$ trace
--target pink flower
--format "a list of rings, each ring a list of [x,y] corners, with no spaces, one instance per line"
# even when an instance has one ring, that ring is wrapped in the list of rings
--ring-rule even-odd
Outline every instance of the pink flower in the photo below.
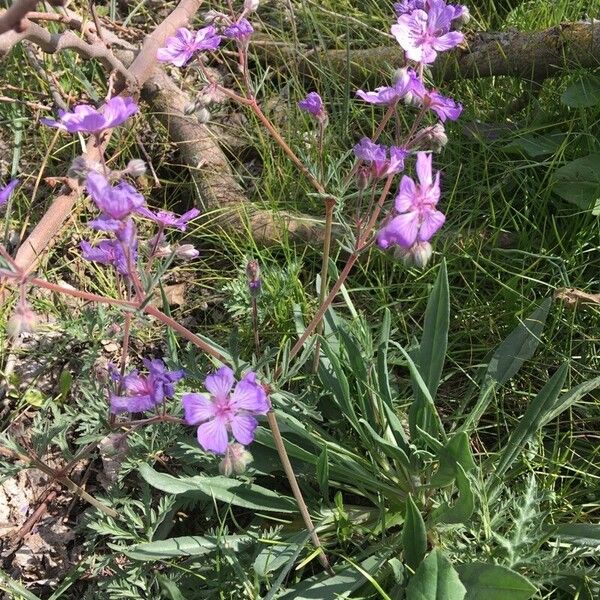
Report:
[[[361,160],[369,164],[371,168],[371,175],[376,179],[384,177],[400,172],[404,169],[404,161],[409,152],[405,148],[393,146],[389,148],[389,157],[388,154],[388,148],[384,145],[377,144],[365,136],[353,149],[356,157]]]
[[[420,100],[422,107],[432,110],[443,123],[448,119],[453,121],[458,119],[462,112],[463,108],[461,104],[456,102],[452,99],[444,96],[436,91],[428,91],[424,89],[415,92],[415,97]]]
[[[159,224],[162,228],[173,227],[185,231],[189,221],[197,217],[200,213],[199,209],[193,208],[181,215],[177,215],[170,211],[160,210],[156,213],[152,212],[147,207],[143,206],[135,211],[142,216],[154,221]]]
[[[416,167],[419,184],[415,183],[411,177],[404,176],[401,181],[399,193],[395,201],[395,215],[391,221],[380,230],[377,240],[380,247],[385,249],[392,245],[398,245],[404,248],[410,248],[417,242],[424,242],[429,241],[445,222],[445,215],[436,209],[440,196],[440,174],[438,170],[434,179],[432,172],[432,153],[418,152],[417,157],[417,163]]]
[[[76,105],[72,112],[60,110],[58,120],[47,118],[40,119],[43,124],[65,130],[70,133],[83,132],[97,134],[104,130],[117,127],[138,111],[138,106],[132,98],[116,96],[110,99],[99,109],[89,105]]]
[[[230,432],[237,442],[244,445],[250,444],[254,438],[254,432],[258,424],[254,415],[266,414],[271,408],[265,392],[261,385],[257,383],[255,373],[251,372],[246,375],[234,386],[234,373],[229,367],[223,366],[215,373],[206,377],[205,386],[210,395],[191,393],[185,394],[182,398],[185,422],[191,425],[198,425],[197,438],[202,449],[224,455],[228,446]]]
[[[392,26],[391,31],[400,45],[406,52],[406,56],[411,60],[427,64],[434,62],[437,56],[437,52],[449,50],[460,44],[465,37],[462,33],[455,31],[450,31],[455,14],[454,6],[447,6],[445,0],[428,0],[427,10],[417,9],[399,16],[396,24]]]
[[[414,69],[399,69],[393,86],[389,87],[385,86],[376,88],[374,92],[366,92],[362,90],[357,90],[356,95],[364,101],[374,104],[383,105],[388,105],[398,101],[411,93],[417,95],[425,89]]]
[[[182,67],[187,64],[192,57],[197,52],[207,50],[212,51],[216,50],[220,44],[221,38],[217,33],[215,27],[211,26],[207,26],[195,32],[182,28],[177,29],[175,36],[168,37],[166,41],[166,46],[158,49],[157,54],[157,59],[162,62],[169,62],[178,67]]]

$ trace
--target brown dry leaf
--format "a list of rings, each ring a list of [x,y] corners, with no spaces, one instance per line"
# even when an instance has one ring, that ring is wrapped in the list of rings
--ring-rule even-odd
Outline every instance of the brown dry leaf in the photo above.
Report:
[[[556,299],[562,301],[569,306],[575,306],[579,303],[596,304],[600,304],[600,294],[591,294],[575,288],[560,288],[556,290],[554,295]]]
[[[163,289],[169,306],[182,306],[185,301],[185,295],[187,287],[186,283],[176,283],[178,284],[166,285]],[[160,290],[157,290],[151,303],[154,307],[161,309],[163,304]]]

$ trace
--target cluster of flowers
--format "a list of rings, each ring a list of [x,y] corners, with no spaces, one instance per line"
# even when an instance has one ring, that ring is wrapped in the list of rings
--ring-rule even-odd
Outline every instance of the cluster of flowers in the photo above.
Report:
[[[456,28],[468,21],[469,13],[465,6],[448,4],[443,0],[405,0],[394,5],[398,21],[390,29],[405,53],[406,59],[416,63],[414,67],[407,67],[398,70],[392,85],[379,87],[372,91],[357,90],[356,95],[360,100],[375,105],[393,107],[401,101],[419,109],[418,122],[430,110],[440,121],[417,131],[400,146],[384,146],[364,136],[354,148],[354,154],[360,162],[359,177],[362,186],[404,171],[406,158],[412,153],[417,153],[416,168],[418,183],[409,176],[403,176],[392,213],[383,221],[376,239],[381,249],[396,247],[396,255],[419,266],[425,266],[433,252],[429,241],[445,222],[445,215],[436,208],[440,197],[440,173],[432,174],[432,152],[439,152],[447,141],[443,122],[456,120],[462,112],[462,106],[454,100],[427,88],[420,73],[436,59],[438,52],[449,50],[461,44],[465,36]],[[317,93],[311,91],[305,99],[299,102],[299,107],[321,121],[326,120],[326,111],[322,100]]]
[[[224,365],[214,373],[206,377],[204,384],[208,394],[191,392],[183,394],[182,401],[185,421],[188,425],[197,426],[197,441],[204,450],[223,455],[222,470],[229,475],[232,471],[241,472],[251,458],[244,447],[252,442],[258,423],[256,416],[265,414],[271,409],[268,397],[262,386],[257,382],[255,373],[249,371],[236,385],[233,371]],[[136,413],[157,409],[165,400],[174,396],[176,383],[184,378],[184,370],[169,371],[161,359],[144,360],[147,374],[140,374],[136,369],[123,377],[114,366],[110,368],[114,389],[110,396],[111,413],[116,414],[125,412]]]
[[[178,67],[183,67],[198,53],[204,51],[214,51],[220,46],[223,37],[229,39],[235,40],[239,47],[243,48],[247,47],[248,41],[254,30],[247,17],[258,8],[259,0],[246,0],[241,14],[234,20],[224,13],[211,11],[206,18],[213,23],[194,32],[186,28],[178,28],[176,35],[167,38],[165,47],[160,48],[156,54],[159,61],[170,63]]]

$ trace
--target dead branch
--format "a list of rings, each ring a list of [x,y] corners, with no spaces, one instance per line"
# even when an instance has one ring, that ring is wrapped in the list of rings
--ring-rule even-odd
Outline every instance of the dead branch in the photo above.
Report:
[[[184,110],[192,101],[189,95],[179,89],[163,70],[157,70],[142,89],[142,97],[149,102],[156,117],[167,128],[171,141],[176,144],[184,162],[188,167],[201,193],[204,212],[214,212],[214,224],[230,234],[249,232],[259,244],[279,243],[285,238],[306,243],[320,243],[323,239],[323,230],[320,222],[306,215],[294,214],[284,211],[273,212],[254,207],[248,200],[232,172],[229,162],[209,126],[198,123],[194,116],[185,116]]]
[[[73,209],[75,204],[81,193],[80,186],[76,180],[69,180],[68,187],[54,201],[19,249],[15,257],[15,261],[20,268],[27,272],[33,271],[37,265],[42,252],[47,249],[58,234]],[[135,73],[135,79],[136,85],[142,85],[151,74],[154,65],[156,53],[155,48],[162,45],[167,36],[172,35],[177,28],[183,26],[192,15],[191,8],[197,9],[203,0],[181,0],[178,6],[149,37],[138,55],[131,64],[131,74]],[[103,153],[105,145],[99,148],[91,139],[86,145],[86,152],[90,161],[98,161]],[[103,45],[98,44],[100,51],[107,50]],[[104,145],[108,143],[109,135],[105,135]],[[35,27],[44,30],[40,27],[32,23],[28,29]],[[81,42],[72,32],[63,32],[69,33]],[[50,52],[58,50],[51,46]],[[14,33],[10,32],[4,35],[10,36]],[[153,35],[157,38],[152,41]],[[5,36],[1,37],[2,42]]]
[[[20,30],[26,27],[26,23],[23,22],[28,13],[34,10],[39,2],[39,0],[15,0],[10,7],[0,15],[0,35],[11,30]],[[62,0],[53,0],[51,3],[55,5],[62,5]]]
[[[594,68],[600,66],[600,21],[565,23],[540,31],[527,32],[512,30],[501,32],[476,32],[467,34],[465,47],[441,54],[431,70],[435,82],[458,79],[497,76],[514,76],[538,82],[550,77],[562,74],[573,68]],[[389,76],[389,70],[404,66],[404,54],[398,44],[367,49],[347,50],[332,50],[310,53],[298,63],[301,72],[307,76],[318,77],[321,69],[325,66],[333,72],[346,74],[356,85],[375,78],[380,83],[384,74]],[[256,55],[275,62],[281,67],[297,63],[297,56],[295,47],[267,44],[253,45]]]

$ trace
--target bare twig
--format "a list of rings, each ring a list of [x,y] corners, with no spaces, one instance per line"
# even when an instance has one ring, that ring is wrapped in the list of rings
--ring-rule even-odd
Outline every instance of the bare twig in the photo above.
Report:
[[[34,10],[39,2],[39,0],[15,0],[10,7],[0,15],[0,35],[11,30],[20,30],[23,25],[23,21],[29,12]],[[54,0],[51,4],[59,5],[63,2]]]

